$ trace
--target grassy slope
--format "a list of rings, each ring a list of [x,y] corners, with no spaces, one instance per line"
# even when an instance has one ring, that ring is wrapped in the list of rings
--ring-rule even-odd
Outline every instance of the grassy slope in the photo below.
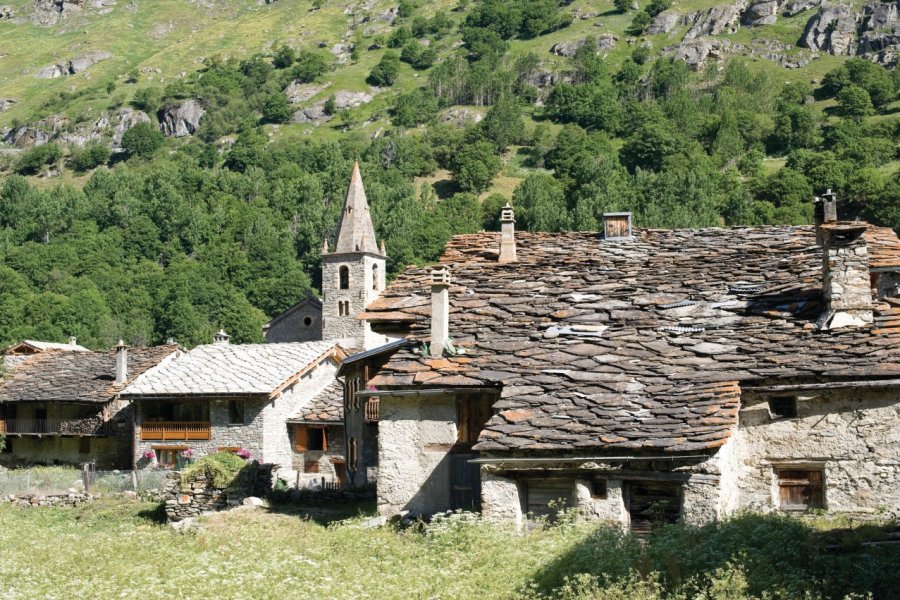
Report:
[[[18,104],[0,115],[0,127],[46,114],[64,114],[78,121],[90,121],[114,104],[128,101],[138,86],[149,85],[162,86],[180,76],[200,68],[202,58],[216,55],[244,57],[286,44],[309,48],[359,41],[366,49],[378,34],[364,35],[364,30],[371,27],[391,30],[374,17],[397,3],[389,0],[326,2],[322,9],[313,10],[311,0],[282,1],[260,6],[253,0],[223,0],[208,9],[186,0],[156,0],[152,3],[137,3],[134,12],[123,1],[105,16],[90,12],[70,18],[48,28],[0,22],[0,47],[6,50],[0,61],[0,95],[19,99]],[[630,53],[629,37],[623,33],[635,13],[618,14],[610,0],[577,0],[568,7],[575,13],[592,11],[600,15],[586,20],[577,19],[567,28],[535,39],[511,41],[511,58],[532,51],[544,60],[545,68],[564,67],[567,61],[548,52],[555,43],[611,33],[620,39],[607,58],[612,70]],[[352,110],[354,128],[370,135],[390,125],[387,110],[392,96],[420,85],[427,75],[404,65],[396,86],[377,95],[371,103]],[[322,79],[330,85],[309,102],[316,102],[339,90],[362,91],[369,89],[364,78],[386,50],[363,50],[357,63],[339,66]],[[723,36],[745,45],[755,40],[797,42],[812,11],[790,18],[780,18],[775,25],[756,28],[741,28],[736,34]],[[845,59],[824,54],[802,69],[788,70],[760,57],[749,57],[751,68],[767,71],[781,81],[817,80]],[[79,75],[51,80],[35,79],[34,70],[91,50],[107,50],[115,55]],[[274,136],[332,138],[342,135],[345,129],[338,118],[324,125],[289,125],[272,128]],[[517,167],[500,174],[492,190],[507,194],[527,171]],[[713,0],[676,0],[671,9],[683,13],[706,9],[718,3]],[[441,9],[452,10],[458,3],[454,0],[423,2],[417,13],[427,16]],[[683,28],[669,34],[648,37],[656,50],[678,42]],[[87,92],[78,98],[46,107],[48,100],[60,92]],[[457,32],[439,42],[442,53],[450,52],[459,37]],[[137,86],[125,84],[127,74],[134,69],[145,69]],[[11,4],[18,14],[24,14],[31,1],[19,0]],[[118,87],[110,95],[105,88],[111,81]],[[465,17],[459,13],[451,13],[458,22]],[[896,170],[896,162],[887,171]]]

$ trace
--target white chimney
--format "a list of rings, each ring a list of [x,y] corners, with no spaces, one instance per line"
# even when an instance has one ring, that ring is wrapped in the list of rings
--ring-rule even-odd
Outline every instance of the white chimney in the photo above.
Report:
[[[77,338],[74,336],[70,336],[68,339],[68,343],[73,346],[77,345]]]
[[[513,207],[508,203],[502,208],[500,220],[501,226],[501,239],[499,259],[499,263],[509,263],[517,261],[516,253],[515,234],[515,230],[514,226],[515,222]]]
[[[430,357],[439,357],[443,356],[444,349],[449,338],[449,297],[450,273],[445,267],[431,272],[431,290],[432,300]]]
[[[115,383],[119,385],[124,385],[128,378],[127,355],[128,351],[127,347],[124,343],[122,339],[118,343],[115,347],[116,353],[115,376]]]
[[[214,336],[214,344],[230,344],[230,336],[221,328]]]

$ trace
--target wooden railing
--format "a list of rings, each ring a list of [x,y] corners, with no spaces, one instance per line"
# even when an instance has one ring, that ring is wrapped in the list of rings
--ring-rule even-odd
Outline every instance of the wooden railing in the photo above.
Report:
[[[5,419],[0,420],[0,433],[10,435],[103,435],[109,432],[108,424],[98,417],[90,417],[81,419],[61,419],[55,418],[41,419],[27,418]]]
[[[378,398],[371,398],[366,401],[365,408],[365,421],[379,421],[380,415],[380,410],[379,412],[380,404]]]
[[[140,428],[140,439],[143,441],[176,441],[211,440],[211,424],[208,422],[144,422]]]

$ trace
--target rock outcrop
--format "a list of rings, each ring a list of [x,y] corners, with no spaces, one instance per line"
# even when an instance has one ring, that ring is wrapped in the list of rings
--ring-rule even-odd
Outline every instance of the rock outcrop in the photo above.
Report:
[[[0,6],[0,20],[11,20],[14,16],[14,12],[12,7],[7,5],[3,5],[5,6]]]
[[[59,133],[67,128],[70,122],[66,117],[50,116],[35,123],[8,130],[2,139],[3,142],[18,148],[30,148],[44,144],[49,142],[56,137]]]
[[[69,17],[73,14],[78,14],[82,12],[85,4],[85,0],[35,0],[31,21],[35,24],[42,26],[48,26],[56,24],[60,19]]]
[[[770,25],[775,23],[777,19],[777,14],[781,4],[781,0],[754,0],[744,13],[743,20],[744,24],[748,26],[753,26]]]
[[[857,28],[860,17],[851,7],[836,5],[823,5],[816,14],[809,20],[801,40],[801,45],[808,48],[824,51],[834,55],[849,55],[854,53],[857,33]]]
[[[196,99],[188,99],[178,105],[170,105],[158,111],[159,128],[166,136],[175,137],[183,137],[194,134],[199,127],[201,119],[206,112]]]
[[[586,38],[574,41],[557,43],[551,48],[551,52],[559,56],[568,57],[574,56],[578,49],[586,45],[592,39],[596,47],[596,52],[601,53],[608,52],[615,44],[618,38],[610,34],[603,34],[595,38]]]
[[[888,3],[877,2],[864,6],[857,53],[873,61],[886,66],[896,66],[900,49],[900,2]]]
[[[716,35],[727,33],[735,33],[739,28],[743,12],[746,8],[747,4],[746,0],[740,0],[733,4],[712,7],[705,13],[700,13],[684,36],[683,41],[689,41],[703,36]]]
[[[663,49],[672,53],[673,58],[684,62],[693,69],[698,70],[703,68],[709,60],[720,61],[724,59],[730,51],[739,48],[727,40],[702,38],[682,43]]]
[[[647,33],[651,35],[668,34],[685,21],[685,15],[671,11],[664,11],[653,17],[647,29]]]
[[[101,61],[112,57],[111,53],[104,51],[88,52],[66,61],[41,68],[34,74],[38,78],[51,79],[66,76],[75,75],[83,72],[93,65]]]
[[[17,103],[16,99],[10,98],[0,98],[0,112],[3,112]]]
[[[787,17],[791,17],[810,9],[817,8],[822,4],[822,0],[792,0],[786,4],[783,9],[782,14]]]

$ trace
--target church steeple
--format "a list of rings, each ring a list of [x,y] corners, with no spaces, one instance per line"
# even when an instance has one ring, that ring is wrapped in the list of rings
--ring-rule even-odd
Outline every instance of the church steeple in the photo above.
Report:
[[[380,253],[376,240],[374,228],[359,168],[358,162],[355,161],[343,210],[338,228],[335,253],[366,252],[376,254]]]
[[[327,240],[323,243],[322,258],[322,288],[323,298],[322,311],[323,339],[340,340],[348,348],[370,348],[385,342],[384,336],[374,334],[366,321],[357,318],[386,286],[386,256],[384,245],[378,246],[358,163],[354,163],[343,211],[338,226],[335,248],[329,252]]]

